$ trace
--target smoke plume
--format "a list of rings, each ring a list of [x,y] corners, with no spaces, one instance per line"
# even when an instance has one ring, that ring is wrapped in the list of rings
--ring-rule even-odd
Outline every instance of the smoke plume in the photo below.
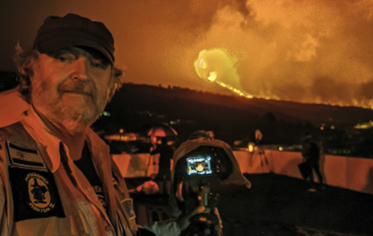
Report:
[[[278,1],[264,0],[262,1],[247,1],[245,5],[235,4],[223,4],[219,6],[209,22],[209,27],[204,26],[203,36],[199,36],[193,47],[197,50],[211,50],[215,48],[223,48],[237,59],[236,68],[239,79],[239,83],[244,91],[257,97],[286,100],[309,103],[324,103],[336,105],[348,105],[373,108],[373,1],[304,1],[286,0]],[[237,77],[232,76],[232,83],[237,83]],[[195,59],[199,58],[197,53]]]

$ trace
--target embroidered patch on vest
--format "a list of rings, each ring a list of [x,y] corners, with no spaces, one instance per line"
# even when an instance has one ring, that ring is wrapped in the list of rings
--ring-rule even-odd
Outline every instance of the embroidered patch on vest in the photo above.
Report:
[[[15,221],[19,221],[27,219],[48,217],[52,216],[63,217],[65,216],[59,196],[56,184],[52,173],[9,167],[9,174],[13,196]]]
[[[41,160],[37,151],[21,147],[12,143],[8,143],[8,147],[10,159],[12,165],[22,167],[29,167],[41,169],[46,169],[45,165],[44,164]]]

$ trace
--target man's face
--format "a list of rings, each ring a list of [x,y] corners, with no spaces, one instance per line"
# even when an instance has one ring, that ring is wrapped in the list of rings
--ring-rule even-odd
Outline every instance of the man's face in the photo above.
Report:
[[[110,92],[113,86],[112,73],[112,66],[104,60],[102,56],[95,51],[87,48],[70,47],[70,48],[61,49],[48,54],[40,54],[34,65],[34,74],[31,78],[32,87],[31,96],[31,101],[36,110],[49,119],[55,122],[83,122],[84,125],[89,125],[93,123],[103,111],[108,101]]]

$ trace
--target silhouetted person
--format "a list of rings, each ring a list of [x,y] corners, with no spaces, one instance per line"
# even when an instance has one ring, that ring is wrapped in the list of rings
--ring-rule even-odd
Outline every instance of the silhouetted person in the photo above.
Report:
[[[160,141],[162,142],[156,147],[156,149],[151,152],[152,155],[156,154],[160,154],[158,166],[159,166],[157,175],[155,178],[156,181],[161,181],[161,184],[163,181],[163,188],[167,187],[166,186],[167,181],[170,180],[171,176],[171,169],[170,171],[171,162],[172,156],[173,158],[174,151],[173,147],[167,144],[167,141],[165,137],[162,137]],[[161,185],[160,187],[160,191],[164,190],[165,189],[161,189]]]
[[[311,169],[311,171],[309,175],[305,177],[305,180],[310,180],[312,184],[314,184],[313,171],[314,171],[317,177],[320,184],[321,186],[323,183],[323,181],[321,173],[319,169],[320,151],[319,147],[318,146],[312,139],[312,135],[308,132],[307,132],[303,140],[302,145],[302,155],[305,160],[305,161]]]

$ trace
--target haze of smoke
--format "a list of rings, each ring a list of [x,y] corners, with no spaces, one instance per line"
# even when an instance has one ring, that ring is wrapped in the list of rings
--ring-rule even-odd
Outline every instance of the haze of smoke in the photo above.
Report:
[[[373,4],[369,1],[341,1],[337,3],[326,1],[265,1],[246,1],[246,11],[238,10],[238,6],[226,5],[218,10],[211,26],[205,34],[203,40],[196,43],[193,47],[204,49],[206,45],[213,47],[223,47],[238,58],[237,70],[241,78],[241,83],[245,91],[260,97],[313,103],[314,102],[338,105],[352,105],[373,108],[373,93],[366,89],[367,85],[372,88],[373,69],[372,60],[368,60],[373,54],[373,46],[371,41],[373,33]]]

